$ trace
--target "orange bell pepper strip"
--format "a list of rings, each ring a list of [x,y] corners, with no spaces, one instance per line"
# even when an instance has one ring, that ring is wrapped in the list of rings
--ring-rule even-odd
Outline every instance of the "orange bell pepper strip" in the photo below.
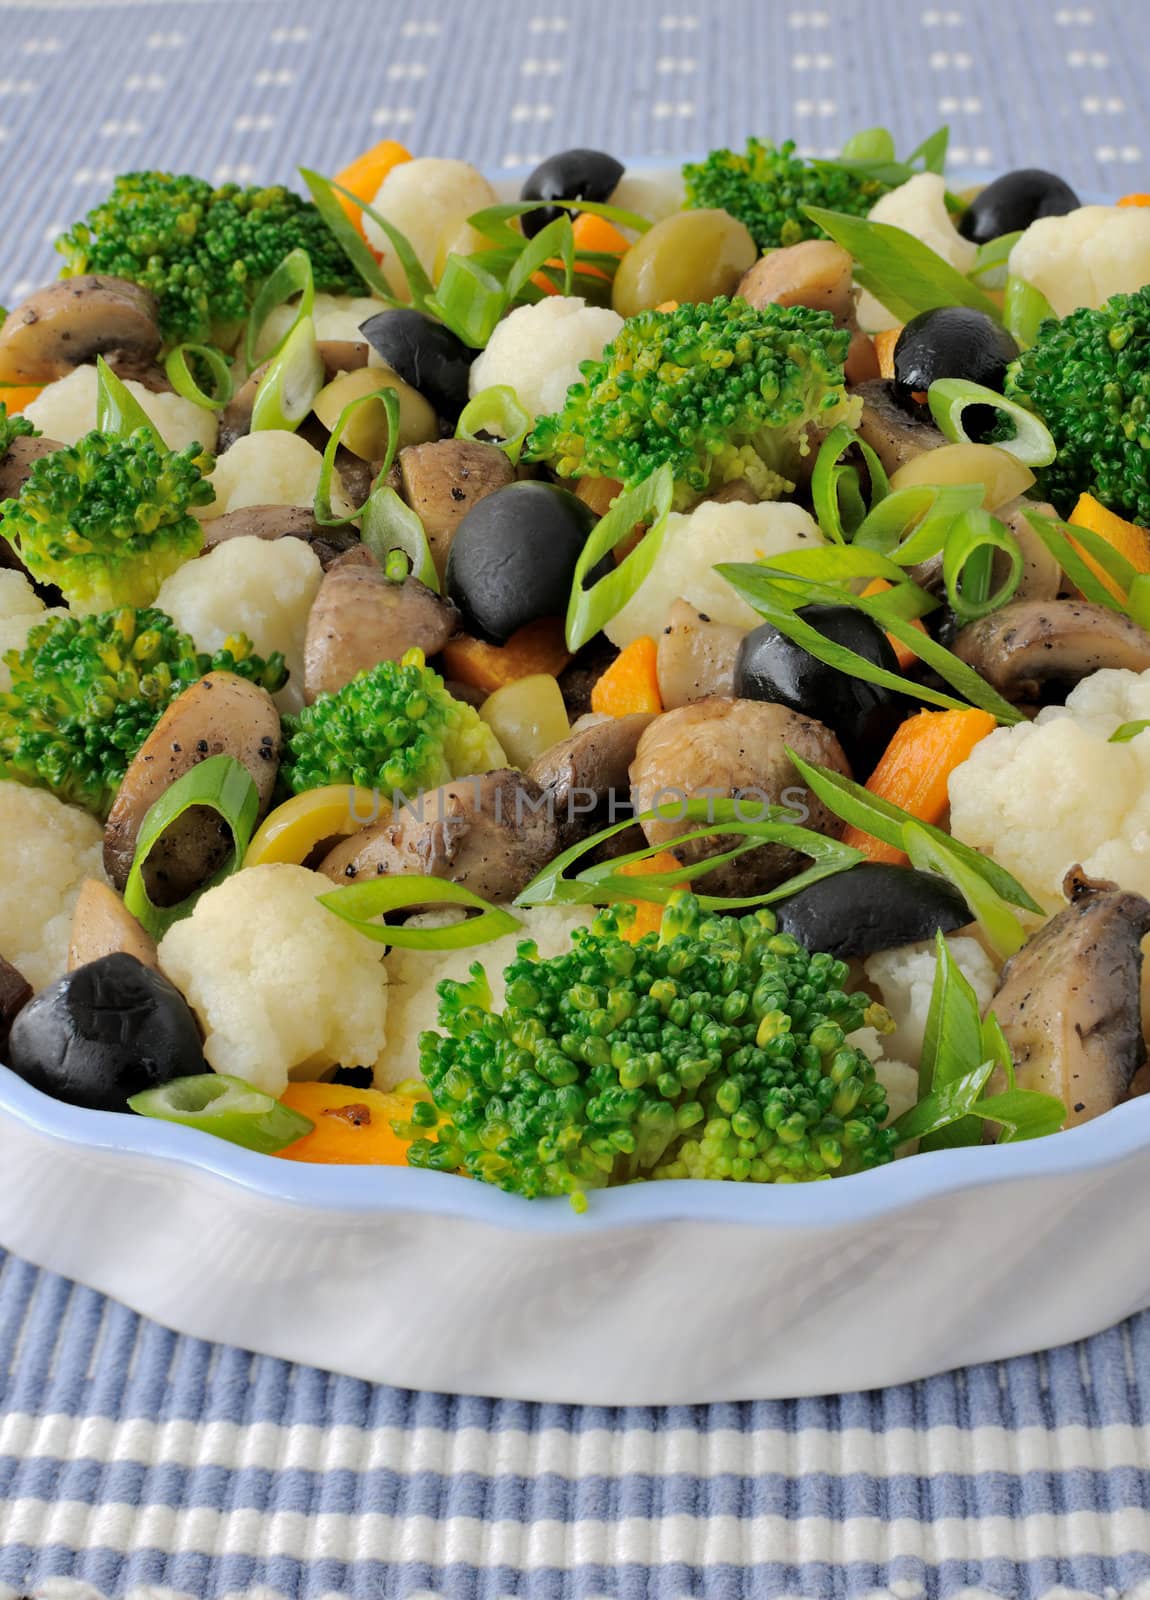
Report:
[[[663,709],[657,674],[657,643],[651,636],[640,636],[626,647],[594,684],[591,695],[592,712],[617,717],[638,713],[659,714]]]
[[[469,635],[459,634],[448,641],[443,650],[445,677],[480,691],[486,696],[525,677],[543,674],[558,677],[571,660],[571,653],[566,646],[563,619],[543,618],[524,625],[501,646],[496,646]]]
[[[1150,531],[1113,513],[1088,493],[1082,493],[1069,518],[1070,524],[1089,530],[1101,536],[1141,574],[1150,573]],[[1087,551],[1075,542],[1075,548],[1100,581],[1116,599],[1124,599],[1123,589]]]
[[[399,142],[385,139],[359,155],[336,175],[334,181],[366,203],[372,203],[385,179],[393,168],[412,159],[411,153]],[[363,212],[346,197],[337,193],[336,197],[358,233],[364,237]]]
[[[12,416],[22,413],[26,406],[38,398],[43,391],[42,386],[0,386],[0,404],[5,405],[8,416]]]
[[[622,255],[630,248],[630,241],[608,219],[588,213],[579,213],[573,220],[572,227],[577,268],[585,274],[610,282],[610,275],[594,264],[579,265],[579,257],[588,253]],[[532,274],[531,282],[545,294],[557,294],[563,292],[544,272]],[[548,267],[562,271],[563,263],[559,258],[547,261]]]
[[[635,943],[646,934],[660,931],[664,907],[662,903],[639,898],[625,903],[635,907],[635,917],[624,932],[624,937],[630,942]],[[662,851],[645,859],[620,866],[617,870],[621,876],[636,877],[679,870],[682,864],[668,851]],[[685,881],[675,887],[687,889],[691,886]]]
[[[893,328],[881,331],[872,335],[871,339],[879,365],[880,376],[887,381],[894,378],[894,349],[903,330],[902,324]]]
[[[1117,202],[1117,206],[1128,207],[1150,207],[1150,194],[1142,193],[1132,193],[1120,198]]]
[[[283,1104],[309,1118],[314,1124],[314,1130],[276,1153],[278,1158],[316,1164],[405,1165],[410,1142],[393,1132],[393,1121],[407,1122],[418,1100],[408,1095],[323,1082],[291,1083],[280,1098]]]
[[[893,649],[902,670],[906,671],[917,658],[914,650],[889,632],[886,636]],[[893,584],[881,578],[873,578],[861,592],[861,598],[868,598],[890,590]],[[927,631],[921,619],[913,619],[913,626],[925,635]]]

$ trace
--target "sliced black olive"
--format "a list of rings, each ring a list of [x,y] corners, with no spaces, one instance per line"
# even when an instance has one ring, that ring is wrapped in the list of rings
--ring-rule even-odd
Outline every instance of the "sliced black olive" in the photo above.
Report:
[[[967,925],[973,918],[961,894],[950,884],[935,874],[889,864],[861,863],[843,872],[818,881],[775,906],[780,931],[792,936],[809,950],[826,952],[840,959],[860,958],[933,937],[938,930],[947,934]]]
[[[524,201],[580,200],[596,203],[607,203],[624,174],[624,167],[616,158],[604,152],[585,148],[576,148],[554,154],[543,161],[523,183],[520,197]],[[563,209],[552,205],[543,205],[521,216],[522,230],[527,237],[532,237],[563,213]]]
[[[745,635],[735,662],[734,692],[739,698],[776,702],[824,724],[836,734],[856,776],[864,779],[873,769],[898,724],[905,718],[908,703],[892,690],[867,682],[822,662],[767,622]],[[799,609],[798,616],[830,640],[892,673],[899,673],[898,660],[885,634],[870,618],[846,606],[813,605]]]
[[[953,305],[921,313],[908,322],[899,335],[893,355],[894,372],[893,393],[900,405],[911,414],[926,415],[926,395],[932,383],[939,378],[962,378],[1001,393],[1008,364],[1018,356],[1019,348],[1009,332],[985,312]],[[996,414],[991,406],[970,406],[963,413],[963,425],[971,439],[984,438],[994,424]]]
[[[129,1097],[177,1078],[206,1072],[207,1068],[195,1019],[179,991],[161,974],[127,953],[111,954],[74,970],[48,987],[26,1005],[13,1023],[8,1048],[8,1065],[28,1083],[59,1100],[94,1109],[124,1112]]]
[[[1065,214],[1078,208],[1081,203],[1077,195],[1063,179],[1045,170],[1028,168],[1008,172],[987,185],[973,200],[961,218],[958,229],[962,235],[980,245],[1006,234],[1025,229],[1038,218]]]
[[[477,352],[470,349],[447,328],[410,307],[378,312],[361,325],[360,332],[389,368],[406,383],[423,395],[444,419],[454,422],[467,403],[470,367]]]
[[[500,645],[527,622],[566,614],[576,564],[596,519],[590,508],[568,491],[546,483],[523,480],[493,492],[475,504],[459,524],[449,551],[445,581],[447,593],[462,614],[465,630]]]

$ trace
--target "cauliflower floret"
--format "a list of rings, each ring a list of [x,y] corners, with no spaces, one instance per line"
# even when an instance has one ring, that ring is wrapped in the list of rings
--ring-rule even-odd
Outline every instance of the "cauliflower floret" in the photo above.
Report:
[[[293,680],[303,680],[303,652],[309,611],[323,576],[319,559],[304,541],[292,538],[264,540],[252,536],[221,542],[208,555],[185,564],[164,582],[154,603],[191,636],[200,650],[212,653],[223,647],[230,635],[243,632],[265,659],[275,651],[283,653]]]
[[[560,410],[570,385],[580,380],[580,363],[597,360],[624,324],[614,310],[587,305],[581,297],[549,296],[534,305],[518,307],[497,326],[488,344],[471,367],[469,385],[472,397],[487,387],[502,385],[511,387],[531,419]]]
[[[870,220],[898,227],[923,242],[964,275],[972,269],[978,248],[958,232],[945,203],[946,185],[943,176],[933,173],[920,173],[881,197],[869,212]],[[864,290],[859,299],[857,313],[859,323],[867,332],[876,332],[899,326],[899,321],[872,295]]]
[[[406,237],[427,274],[434,274],[441,245],[450,234],[452,248],[459,248],[458,234],[469,216],[497,203],[497,194],[488,181],[471,163],[445,158],[422,157],[400,163],[391,169],[370,204]],[[369,243],[383,256],[383,269],[395,293],[402,298],[410,293],[405,274],[384,231],[364,213],[364,231]]]
[[[685,192],[681,168],[670,167],[652,172],[625,172],[610,197],[609,203],[622,209],[632,211],[654,223],[683,209]],[[628,238],[634,239],[638,237],[632,229],[620,228]]]
[[[65,377],[48,384],[40,395],[25,407],[24,415],[48,438],[70,446],[96,428],[98,374],[95,365],[81,365]],[[133,380],[127,380],[125,386],[155,426],[169,449],[178,451],[195,442],[208,452],[214,451],[217,439],[218,426],[216,413],[196,405],[174,393],[155,393]]]
[[[910,1064],[917,1074],[936,969],[936,949],[933,941],[923,941],[874,954],[863,963],[868,981],[878,989],[883,1003],[896,1025],[896,1031],[882,1039],[883,1052]],[[952,957],[975,991],[981,1013],[987,1009],[997,987],[998,975],[992,960],[978,941],[970,936],[951,936],[946,941]]]
[[[607,623],[604,630],[611,642],[622,648],[643,634],[657,638],[664,628],[674,600],[688,596],[692,604],[716,622],[752,629],[762,620],[714,569],[717,563],[748,563],[786,551],[812,548],[825,542],[817,524],[803,508],[786,502],[765,502],[753,505],[704,501],[688,514],[670,513],[663,542],[649,574],[626,605]]]
[[[314,299],[313,318],[317,338],[322,341],[346,341],[364,343],[363,335],[360,330],[362,323],[386,308],[382,301],[367,296],[357,297],[317,294]],[[284,304],[273,309],[261,329],[256,348],[257,360],[264,360],[289,331],[298,314],[298,305]],[[382,358],[372,351],[368,365],[383,366]]]
[[[0,877],[0,955],[13,964],[37,991],[65,973],[73,910],[84,878],[104,879],[102,863],[103,828],[92,816],[57,799],[51,792],[0,780],[0,835],[6,847],[5,871]]]
[[[504,969],[515,959],[519,942],[533,940],[543,960],[566,952],[570,947],[570,934],[578,926],[589,926],[596,913],[592,907],[539,907],[513,912],[522,921],[522,929],[481,947],[431,952],[393,948],[385,959],[388,976],[387,1050],[375,1073],[377,1087],[390,1088],[408,1078],[419,1077],[419,1033],[437,1027],[438,1005],[437,984],[444,979],[467,981],[471,964],[478,959],[485,968],[492,991],[494,1009],[502,1008],[505,992]],[[416,926],[439,926],[457,918],[439,910],[408,919]]]
[[[163,972],[181,989],[204,1029],[206,1059],[217,1072],[232,1074],[273,1095],[280,1095],[291,1077],[313,1078],[335,1065],[374,1065],[384,1048],[387,995],[382,946],[363,936],[318,903],[317,896],[333,891],[330,879],[300,866],[270,863],[241,871],[201,897],[191,916],[175,924],[160,942],[159,957]]]
[[[1150,282],[1150,209],[1130,206],[1083,206],[1064,215],[1040,218],[1031,224],[1014,246],[1009,257],[1009,272],[1027,281],[1043,293],[1057,316],[1062,317],[1079,307],[1099,308],[1111,295],[1135,291]]]
[[[47,610],[22,572],[0,568],[0,693],[8,692],[11,687],[11,674],[2,657],[11,650],[24,650],[31,627],[51,617],[67,615],[66,607]]]
[[[889,1058],[885,1053],[885,1042],[874,1027],[863,1027],[848,1035],[846,1042],[863,1052],[874,1066],[876,1078],[886,1090],[888,1105],[887,1125],[891,1123],[917,1103],[919,1082],[917,1068],[903,1061]]]
[[[210,478],[217,500],[200,510],[201,521],[253,505],[312,505],[322,466],[322,454],[298,435],[282,430],[264,430],[238,438],[219,459]],[[344,492],[338,472],[332,472],[332,506],[338,515],[349,515],[354,509]]]

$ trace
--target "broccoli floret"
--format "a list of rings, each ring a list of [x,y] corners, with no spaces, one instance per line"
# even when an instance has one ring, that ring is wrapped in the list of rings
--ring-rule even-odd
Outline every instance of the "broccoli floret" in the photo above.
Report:
[[[415,1109],[410,1127],[410,1164],[467,1174],[529,1197],[568,1194],[581,1207],[585,1190],[642,1178],[700,1177],[755,1182],[801,1182],[853,1173],[893,1159],[885,1093],[867,1056],[846,1042],[846,1035],[874,1016],[868,997],[842,991],[848,968],[827,954],[810,954],[790,936],[777,934],[775,918],[766,908],[740,918],[701,914],[696,898],[682,893],[670,900],[660,931],[628,943],[622,907],[600,914],[592,926],[574,931],[571,951],[543,961],[528,942],[508,969],[505,1008],[494,1013],[482,964],[473,963],[471,983],[441,982],[440,1028],[420,1036],[420,1065],[434,1102]]]
[[[582,380],[571,386],[559,413],[537,419],[526,453],[549,462],[562,477],[600,476],[617,479],[630,488],[669,461],[676,481],[676,505],[687,507],[711,488],[745,477],[761,499],[776,498],[793,488],[791,476],[807,447],[807,425],[829,428],[859,408],[846,395],[843,367],[850,341],[850,332],[836,328],[830,312],[774,305],[755,310],[741,300],[720,297],[708,303],[683,305],[673,312],[648,311],[628,320],[599,360],[581,363]]]
[[[6,454],[14,440],[21,437],[40,437],[39,431],[22,415],[9,416],[6,404],[0,401],[0,457]]]
[[[778,145],[750,137],[744,155],[727,149],[713,150],[702,163],[684,165],[683,174],[688,208],[722,208],[745,225],[761,251],[786,246],[811,238],[825,237],[824,231],[804,214],[803,206],[817,206],[864,217],[890,186],[842,168],[817,166],[794,155],[794,140]]]
[[[1113,512],[1150,527],[1150,289],[1149,285],[1129,294],[1116,294],[1099,309],[1077,309],[1061,320],[1047,319],[1040,324],[1036,342],[1008,367],[1005,394],[1038,415],[1050,431],[1058,451],[1053,463],[1037,470],[1040,489],[1063,517],[1070,513],[1079,494],[1087,491]]]
[[[357,272],[314,205],[283,186],[242,188],[231,184],[218,187],[192,176],[145,170],[118,176],[108,197],[58,239],[57,247],[66,257],[65,276],[101,272],[133,281],[152,291],[158,300],[160,329],[167,341],[224,339],[246,315],[260,286],[291,250],[302,247],[310,257],[316,290],[329,293],[356,293],[362,284]]]
[[[35,580],[59,587],[72,609],[85,612],[150,604],[164,579],[203,548],[203,532],[190,508],[211,503],[215,493],[203,475],[211,463],[194,444],[177,453],[162,448],[148,430],[141,428],[127,438],[93,431],[72,447],[59,449],[35,461],[18,497],[0,502],[0,530]]]
[[[10,650],[3,659],[11,674],[12,691],[0,694],[0,778],[46,789],[102,818],[106,816],[130,762],[172,700],[188,686],[211,671],[230,671],[274,692],[287,680],[283,657],[277,653],[265,661],[253,654],[250,641],[240,634],[213,655],[197,652],[194,644],[162,610],[125,608],[87,617],[53,616],[32,628],[23,651]]]
[[[387,798],[399,794],[410,797],[459,777],[486,772],[507,765],[507,758],[491,729],[473,707],[452,697],[440,676],[425,665],[423,652],[412,648],[400,661],[386,660],[363,672],[336,692],[320,696],[297,716],[285,717],[286,746],[284,774],[294,794],[331,784],[348,783],[381,791]]]

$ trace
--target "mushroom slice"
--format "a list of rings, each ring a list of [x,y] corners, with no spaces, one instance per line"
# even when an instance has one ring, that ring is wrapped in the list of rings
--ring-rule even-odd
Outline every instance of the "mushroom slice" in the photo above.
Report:
[[[664,707],[669,710],[715,695],[733,694],[735,659],[745,631],[734,625],[717,623],[683,599],[677,599],[671,607],[667,624],[658,640],[656,665],[660,693]]]
[[[320,865],[320,871],[340,884],[386,875],[423,875],[448,879],[493,902],[510,902],[558,851],[560,842],[553,803],[536,782],[514,769],[501,770],[457,780],[414,798],[386,820],[361,831],[336,846]]]
[[[1126,668],[1140,673],[1150,667],[1150,635],[1126,617],[1101,605],[1071,599],[1015,601],[961,629],[954,641],[954,653],[980,673],[996,689],[1012,702],[1035,701],[1049,680],[1071,685],[1102,668]]]
[[[127,884],[141,825],[150,807],[171,785],[202,760],[224,753],[246,766],[259,792],[261,816],[270,802],[278,768],[281,738],[280,717],[268,692],[233,673],[213,672],[191,685],[171,703],[129,767],[106,823],[104,849],[104,867],[117,890]],[[233,843],[214,812],[192,806],[168,831],[149,857],[144,883],[154,904],[176,905],[221,866]]]
[[[158,969],[156,943],[126,907],[118,894],[106,884],[96,879],[85,879],[73,912],[68,959],[69,972],[112,953],[130,954],[146,966]]]
[[[1041,541],[1028,519],[1028,513],[1035,513],[1052,518],[1057,516],[1054,507],[1046,502],[1036,502],[1022,495],[995,510],[995,516],[1006,525],[1019,547],[1023,562],[1022,576],[1013,600],[1055,600],[1062,588],[1063,572],[1056,559]],[[992,582],[996,586],[1007,578],[1009,565],[1004,552],[996,552]]]
[[[855,298],[853,286],[854,261],[845,249],[828,239],[812,239],[771,251],[760,259],[745,273],[735,293],[757,310],[771,303],[786,307],[799,306],[831,312],[838,327],[855,326]]]
[[[654,718],[652,714],[639,713],[618,717],[604,717],[589,721],[538,757],[528,770],[528,776],[552,797],[553,807],[565,843],[573,841],[596,823],[606,826],[629,814],[630,786],[629,771],[641,737]]]
[[[1150,900],[1106,882],[1088,880],[1077,866],[1068,873],[1063,889],[1071,903],[1042,927],[1006,965],[991,1007],[1009,1044],[1019,1087],[1057,1095],[1067,1105],[1067,1127],[1088,1121],[1113,1107],[1125,1095],[1145,1057],[1140,1010],[1141,939],[1150,931]]]
[[[859,384],[853,392],[863,399],[863,408],[856,430],[860,438],[874,450],[886,472],[891,475],[909,461],[929,450],[941,447],[947,442],[941,432],[930,423],[909,416],[894,400],[890,386],[881,378]]]
[[[746,821],[758,820],[767,804],[785,806],[802,815],[806,827],[838,838],[843,825],[802,783],[785,747],[849,777],[851,770],[837,738],[824,725],[778,704],[714,696],[657,716],[641,737],[630,773],[633,800],[638,813],[662,804],[672,809],[678,800],[713,797],[738,799]],[[803,857],[779,844],[764,844],[700,878],[702,893],[737,895],[758,893],[773,887],[801,869]],[[678,848],[674,854],[689,868],[744,841],[738,835],[721,835]],[[649,844],[662,846],[693,827],[680,821],[657,819],[642,823]]]
[[[8,314],[0,331],[0,384],[22,385],[47,384],[100,355],[115,355],[137,366],[150,366],[162,345],[154,296],[134,283],[113,277],[83,275],[59,281],[39,290]]]
[[[10,1029],[18,1014],[33,997],[33,988],[18,970],[4,958],[0,956],[0,1050],[7,1045]]]
[[[411,575],[399,583],[387,579],[366,547],[359,546],[339,557],[325,574],[310,610],[304,652],[304,699],[309,705],[320,695],[337,691],[362,672],[386,660],[399,660],[409,648],[420,648],[426,657],[437,654],[456,630],[459,619],[455,608]]]
[[[445,439],[406,447],[399,452],[398,465],[402,496],[422,520],[437,571],[442,579],[451,543],[462,518],[479,500],[515,481],[515,472],[505,453],[495,446],[464,439]]]
[[[328,528],[317,523],[310,508],[304,506],[258,505],[241,508],[205,522],[203,532],[206,549],[233,538],[252,537],[268,540],[290,537],[304,541],[312,547],[326,571],[340,556],[360,546],[359,534],[352,528]]]

